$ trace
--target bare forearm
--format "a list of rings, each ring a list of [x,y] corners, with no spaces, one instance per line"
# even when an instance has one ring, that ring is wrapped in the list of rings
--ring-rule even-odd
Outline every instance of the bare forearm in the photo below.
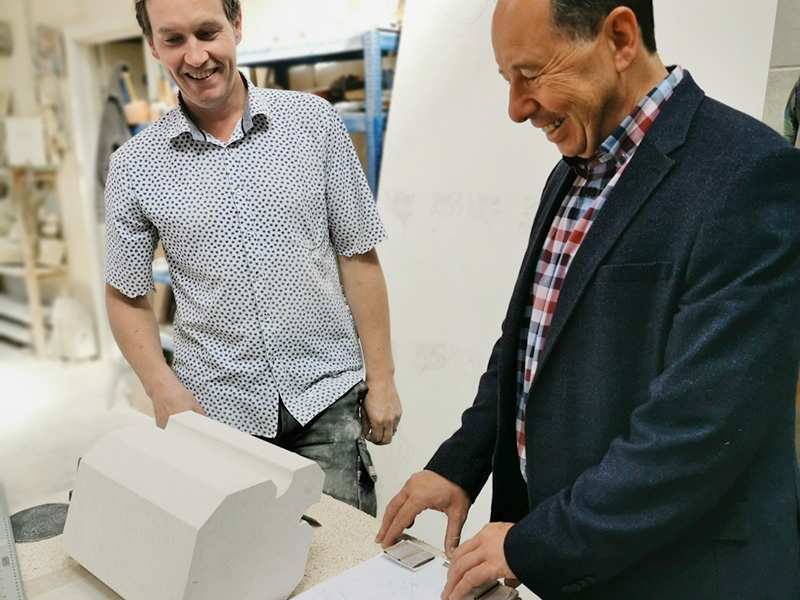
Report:
[[[388,299],[384,277],[374,249],[368,253],[351,257],[339,257],[339,266],[343,288],[350,307],[363,350],[366,370],[366,382],[369,389],[362,406],[362,427],[365,438],[377,444],[390,444],[397,429],[402,413],[402,408],[394,380],[394,363],[391,350]]]
[[[376,253],[374,249],[370,253],[348,257],[338,257],[343,288],[354,319],[364,354],[367,379],[381,379],[394,377],[394,363],[391,350],[390,322],[387,290],[382,270],[378,261]]]
[[[190,391],[183,387],[167,365],[163,357],[157,322],[149,301],[145,296],[132,299],[128,298],[112,287],[106,285],[106,302],[110,325],[118,346],[141,381],[145,391],[152,401],[157,425],[163,428],[171,415],[186,411],[192,411],[202,414],[206,414]]]
[[[141,381],[148,395],[152,397],[154,388],[162,381],[174,377],[164,359],[161,347],[157,321],[149,301],[146,296],[130,299],[111,286],[106,284],[106,303],[110,326],[115,339],[123,355]]]

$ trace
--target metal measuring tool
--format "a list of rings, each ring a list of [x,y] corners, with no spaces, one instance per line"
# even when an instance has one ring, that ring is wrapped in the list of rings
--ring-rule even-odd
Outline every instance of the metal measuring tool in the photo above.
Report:
[[[0,482],[0,600],[25,600],[16,552],[14,536],[5,499],[4,487]]]

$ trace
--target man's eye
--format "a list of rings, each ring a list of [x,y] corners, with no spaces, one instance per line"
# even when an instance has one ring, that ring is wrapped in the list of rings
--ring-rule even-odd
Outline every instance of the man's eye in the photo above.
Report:
[[[217,32],[215,31],[204,31],[197,34],[198,39],[205,40],[210,40],[217,36]]]
[[[165,43],[173,45],[178,43],[180,42],[180,38],[168,38],[164,40],[166,42]]]

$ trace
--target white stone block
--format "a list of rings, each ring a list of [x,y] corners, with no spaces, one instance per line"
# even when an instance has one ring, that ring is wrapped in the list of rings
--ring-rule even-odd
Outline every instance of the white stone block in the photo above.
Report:
[[[300,519],[305,511],[320,499],[325,475],[316,463],[190,411],[171,417],[165,431],[150,423],[135,425],[106,434],[81,460],[62,541],[63,550],[126,600],[281,600],[287,598],[303,576],[311,539],[311,527]]]

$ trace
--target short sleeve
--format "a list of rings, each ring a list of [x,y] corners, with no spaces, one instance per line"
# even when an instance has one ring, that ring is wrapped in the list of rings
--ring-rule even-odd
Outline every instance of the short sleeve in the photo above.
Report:
[[[368,252],[386,237],[376,204],[349,135],[343,122],[332,106],[326,103],[326,117],[329,124],[326,147],[326,196],[330,235],[335,252],[340,255],[351,256]]]
[[[152,258],[159,238],[157,230],[142,209],[134,191],[129,183],[123,161],[119,153],[115,153],[111,159],[105,192],[106,214],[106,244],[105,281],[126,296],[133,298],[144,295],[153,289],[152,268]]]

